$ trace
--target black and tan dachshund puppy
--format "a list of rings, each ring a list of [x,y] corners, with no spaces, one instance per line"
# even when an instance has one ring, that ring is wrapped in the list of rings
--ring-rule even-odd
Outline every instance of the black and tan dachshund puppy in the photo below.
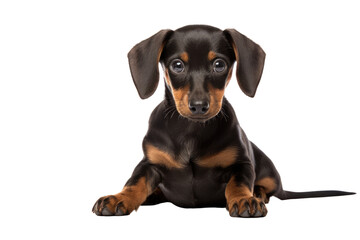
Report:
[[[178,206],[187,208],[208,207],[226,207],[232,217],[263,217],[268,213],[265,205],[273,195],[280,199],[287,199],[347,195],[353,193],[338,191],[294,192],[284,191],[279,174],[271,161],[256,145],[249,141],[239,125],[234,110],[224,96],[224,91],[230,80],[234,64],[236,60],[236,78],[241,90],[249,97],[254,97],[264,66],[265,54],[261,47],[245,36],[234,29],[221,30],[210,26],[192,25],[175,30],[163,30],[136,45],[128,54],[132,77],[140,97],[145,99],[151,96],[156,89],[159,81],[158,63],[161,63],[165,78],[165,98],[151,114],[148,131],[143,141],[144,158],[138,165],[120,193],[103,197],[96,201],[92,211],[97,215],[106,216],[117,215],[127,215],[138,209],[140,205],[150,205],[165,202],[170,202]]]

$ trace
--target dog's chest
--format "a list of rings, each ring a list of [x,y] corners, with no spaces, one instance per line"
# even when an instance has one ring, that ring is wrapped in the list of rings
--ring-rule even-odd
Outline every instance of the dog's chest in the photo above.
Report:
[[[180,152],[179,150],[178,154],[177,159],[181,164],[185,166],[189,164],[196,154],[194,150],[195,150],[195,141],[193,140],[188,140],[181,144]]]
[[[169,169],[162,173],[162,182],[159,186],[167,199],[171,202],[181,207],[197,207],[216,206],[223,207],[225,203],[224,193],[226,185],[222,181],[223,172],[218,169],[202,167],[198,162],[200,158],[197,154],[196,145],[193,141],[189,141],[181,146],[183,146],[176,159],[181,163],[182,167]]]
[[[176,164],[171,164],[164,160],[165,167],[161,173],[162,182],[159,186],[166,198],[168,200],[176,205],[183,207],[200,207],[215,206],[224,207],[226,202],[224,195],[226,185],[223,180],[224,176],[223,166],[216,163],[222,163],[228,159],[230,160],[225,163],[230,164],[235,158],[232,149],[219,148],[216,143],[218,139],[214,137],[219,135],[216,128],[207,129],[203,127],[195,127],[191,125],[181,131],[174,127],[168,129],[167,133],[167,142],[166,153],[171,157],[169,162],[176,162]]]
[[[213,169],[209,169],[198,167],[195,163],[191,163],[183,168],[169,171],[162,176],[162,182],[159,186],[166,198],[171,202],[181,207],[197,207],[216,206],[223,207],[225,203],[224,193],[226,184],[222,182],[219,172]]]

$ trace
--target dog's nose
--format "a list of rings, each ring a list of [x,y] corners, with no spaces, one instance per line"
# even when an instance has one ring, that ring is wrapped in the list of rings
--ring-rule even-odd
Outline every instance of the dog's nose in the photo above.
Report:
[[[190,111],[194,114],[204,114],[208,111],[209,107],[209,102],[207,101],[190,101],[189,103],[189,107]]]

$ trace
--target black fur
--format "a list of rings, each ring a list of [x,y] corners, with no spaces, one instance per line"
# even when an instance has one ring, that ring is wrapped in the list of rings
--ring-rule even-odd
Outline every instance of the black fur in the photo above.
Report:
[[[233,29],[222,31],[211,26],[193,25],[181,28],[175,31],[163,30],[136,45],[128,54],[130,67],[134,82],[141,98],[146,98],[152,95],[156,89],[159,79],[158,61],[162,64],[165,74],[165,98],[152,112],[149,122],[149,128],[143,141],[144,158],[135,169],[125,186],[135,186],[141,178],[145,177],[149,191],[147,199],[142,203],[148,205],[168,201],[180,207],[224,207],[232,201],[225,196],[226,189],[230,181],[236,183],[228,190],[230,195],[244,192],[248,189],[250,193],[262,199],[249,197],[230,206],[230,216],[253,217],[266,216],[266,209],[264,204],[272,196],[284,199],[346,195],[354,193],[335,191],[324,191],[301,193],[294,193],[283,190],[280,177],[273,163],[259,148],[249,141],[240,126],[230,103],[221,95],[230,77],[233,64],[237,61],[236,76],[241,90],[250,97],[254,96],[260,80],[264,64],[265,54],[261,47],[245,36]],[[209,105],[209,112],[200,114],[190,111],[184,98],[193,101]],[[109,215],[109,210],[102,214],[100,205],[107,205],[97,201],[94,212],[99,215]],[[216,70],[215,65],[219,59],[225,63],[224,69]],[[220,156],[227,156],[235,158],[228,165]],[[206,167],[200,163],[206,156],[208,160]],[[215,96],[222,100],[217,108]],[[171,70],[175,60],[176,65],[178,72]],[[215,163],[211,162],[210,156],[217,156]],[[176,94],[183,94],[183,98],[176,99]],[[149,146],[156,150],[149,150]]]

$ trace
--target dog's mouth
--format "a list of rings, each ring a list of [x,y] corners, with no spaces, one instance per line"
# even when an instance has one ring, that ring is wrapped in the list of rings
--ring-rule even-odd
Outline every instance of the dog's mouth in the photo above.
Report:
[[[221,112],[222,104],[221,102],[211,102],[206,112],[194,113],[194,111],[191,111],[187,103],[188,102],[180,101],[176,101],[176,109],[179,114],[183,117],[191,121],[196,122],[203,123],[212,119],[218,115]]]
[[[183,114],[181,110],[180,112],[178,108],[178,113],[183,117],[191,121],[196,122],[203,123],[207,121],[212,119],[217,116],[220,111],[213,112],[209,112],[209,113],[203,115],[195,114]]]
[[[212,117],[208,117],[202,116],[204,117],[196,116],[185,116],[186,118],[190,120],[195,122],[199,122],[203,123],[213,118],[213,115]]]
[[[223,90],[221,90],[220,94],[210,94],[208,101],[195,100],[189,101],[188,89],[184,89],[186,90],[181,90],[173,91],[173,96],[177,112],[183,117],[191,121],[203,123],[213,118],[218,115],[222,108]]]

